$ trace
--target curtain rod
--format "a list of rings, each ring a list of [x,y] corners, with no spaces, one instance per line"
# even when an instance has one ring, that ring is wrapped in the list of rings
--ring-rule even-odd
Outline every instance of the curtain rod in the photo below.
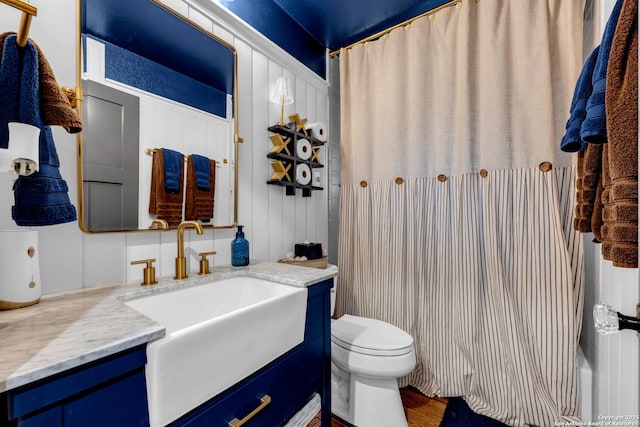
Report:
[[[343,48],[349,49],[358,44],[366,43],[366,42],[377,39],[386,34],[398,28],[406,26],[410,24],[416,20],[426,16],[432,15],[446,8],[454,6],[458,8],[462,6],[462,0],[453,0],[446,3],[435,8],[429,10],[423,13],[379,32],[371,36],[362,39]],[[340,54],[341,47],[340,49],[329,52],[329,56],[332,57]]]
[[[20,0],[0,0],[0,2],[22,11],[22,15],[20,25],[18,30],[17,41],[18,46],[23,47],[26,45],[29,29],[32,17],[37,15],[37,9],[36,7],[25,2]]]

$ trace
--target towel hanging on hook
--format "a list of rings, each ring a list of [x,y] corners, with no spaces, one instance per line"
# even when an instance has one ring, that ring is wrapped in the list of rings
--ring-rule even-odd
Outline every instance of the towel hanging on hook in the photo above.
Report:
[[[18,34],[16,42],[17,42],[18,46],[23,47],[25,46],[27,41],[32,16],[37,16],[37,9],[36,7],[25,2],[20,0],[0,0],[0,3],[3,3],[22,11],[21,22],[17,34]]]

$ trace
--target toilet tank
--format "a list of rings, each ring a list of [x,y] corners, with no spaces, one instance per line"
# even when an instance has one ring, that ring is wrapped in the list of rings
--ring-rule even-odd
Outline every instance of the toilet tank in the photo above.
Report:
[[[331,316],[333,316],[335,312],[336,295],[337,277],[338,268],[336,265],[328,264],[327,266],[327,270],[336,272],[336,276],[333,277],[333,285],[330,292],[331,310]]]

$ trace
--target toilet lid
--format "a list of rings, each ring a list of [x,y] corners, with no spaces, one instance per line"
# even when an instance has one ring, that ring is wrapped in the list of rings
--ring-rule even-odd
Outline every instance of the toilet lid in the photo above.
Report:
[[[379,320],[349,315],[345,315],[331,323],[331,338],[333,343],[347,350],[365,354],[389,356],[402,355],[406,354],[413,350],[413,339],[409,334],[393,325]]]

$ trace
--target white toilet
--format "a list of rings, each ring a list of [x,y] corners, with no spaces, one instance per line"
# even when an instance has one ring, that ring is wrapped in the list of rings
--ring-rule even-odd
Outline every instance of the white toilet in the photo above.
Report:
[[[405,427],[407,423],[397,383],[397,378],[407,375],[415,368],[416,362],[413,338],[401,329],[382,321],[357,316],[345,315],[331,322],[332,394],[331,412],[340,418],[358,427]],[[331,294],[331,313],[334,314],[337,276]],[[327,268],[337,270],[336,266],[331,265]]]

